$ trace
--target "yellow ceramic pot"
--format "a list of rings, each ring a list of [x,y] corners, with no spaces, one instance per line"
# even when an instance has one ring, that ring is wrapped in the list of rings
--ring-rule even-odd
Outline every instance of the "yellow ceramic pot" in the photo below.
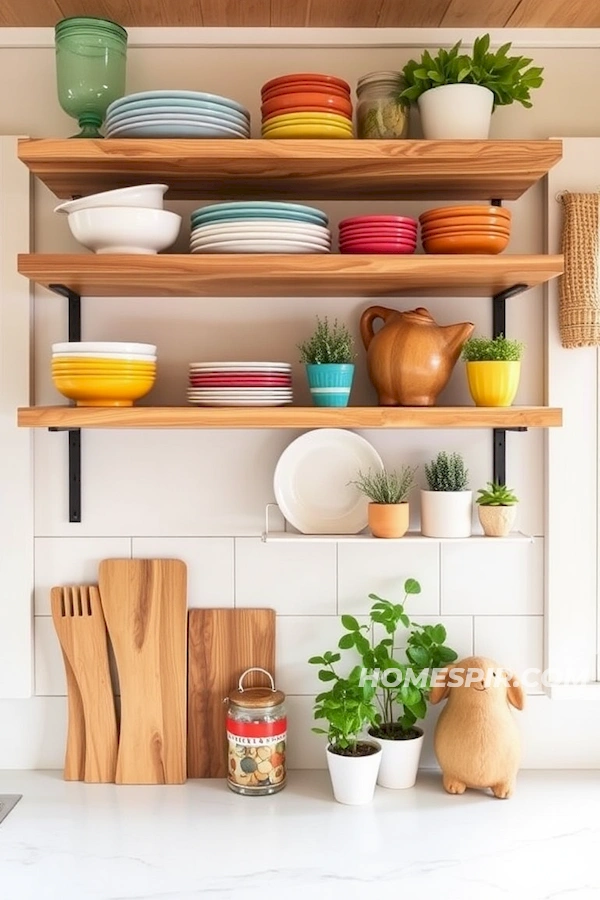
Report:
[[[400,538],[407,532],[409,525],[409,506],[408,502],[395,504],[368,503],[368,523],[373,535],[379,538]]]
[[[484,407],[506,407],[511,406],[517,392],[519,384],[521,365],[520,361],[478,361],[466,363],[467,378],[471,395],[476,405]]]

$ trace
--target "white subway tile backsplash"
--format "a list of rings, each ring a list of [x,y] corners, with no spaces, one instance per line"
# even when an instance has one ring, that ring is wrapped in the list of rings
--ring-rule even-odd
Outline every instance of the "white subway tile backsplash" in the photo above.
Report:
[[[208,607],[213,608],[234,607],[234,543],[233,538],[153,537],[133,537],[132,542],[132,556],[140,558],[175,558],[183,560],[187,567],[188,589],[188,607]]]
[[[476,615],[480,616],[539,615],[543,614],[543,539],[539,538],[532,542],[504,542],[500,538],[487,541],[447,543],[442,544],[441,571],[441,610],[444,615]]]
[[[64,664],[60,644],[54,626],[52,618],[48,616],[36,616],[34,620],[35,679],[35,695],[40,696],[66,696],[67,690]]]
[[[279,615],[311,615],[315,616],[334,615],[336,611],[336,545],[332,543],[308,543],[274,544],[265,543],[259,538],[235,538],[235,604],[240,607],[266,607],[275,609]]]
[[[526,671],[532,668],[543,672],[544,666],[543,633],[543,616],[481,616],[474,619],[474,642],[475,654],[489,657],[513,672],[520,678],[525,674],[526,678],[524,686],[527,693],[542,693],[542,687],[536,673]]]
[[[363,544],[341,542],[338,546],[338,609],[340,613],[367,614],[373,601],[368,598],[368,593],[375,593],[384,598],[400,603],[404,597],[403,584],[408,577],[414,577],[421,583],[422,594],[410,596],[407,602],[407,610],[411,616],[434,615],[439,612],[439,545],[434,543],[421,545],[412,544],[389,543],[383,539]]]
[[[312,727],[323,727],[325,723],[314,719],[313,713],[314,705],[314,697],[287,695],[286,700],[286,706],[288,722],[287,757],[287,765],[289,769],[321,769],[326,768],[326,736],[314,734]]]
[[[86,538],[70,537],[59,538],[51,537],[36,537],[34,548],[34,564],[35,580],[34,603],[35,615],[50,615],[50,590],[53,586],[75,584],[97,583],[98,573],[98,564],[102,559],[131,557],[131,542],[129,538],[109,537]]]

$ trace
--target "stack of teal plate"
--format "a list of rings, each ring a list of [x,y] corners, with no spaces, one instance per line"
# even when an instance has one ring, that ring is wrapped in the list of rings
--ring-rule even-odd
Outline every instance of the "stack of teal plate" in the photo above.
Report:
[[[232,202],[207,206],[193,212],[191,218],[191,253],[329,253],[331,248],[331,232],[327,226],[328,219],[325,213],[313,207],[293,203],[254,201]]]
[[[107,138],[217,138],[230,139],[250,137],[250,115],[247,109],[232,99],[212,94],[192,91],[160,90],[132,94],[114,101],[108,108],[105,123],[105,134]]]

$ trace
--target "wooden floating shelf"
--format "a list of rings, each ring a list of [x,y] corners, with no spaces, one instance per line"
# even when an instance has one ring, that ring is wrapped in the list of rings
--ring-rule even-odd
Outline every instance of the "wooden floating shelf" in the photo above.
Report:
[[[482,407],[350,407],[342,408],[288,407],[262,408],[130,407],[112,408],[53,406],[24,408],[18,409],[18,425],[22,427],[71,429],[83,428],[210,429],[309,429],[327,427],[358,429],[408,428],[413,429],[468,428],[535,428],[558,427],[562,426],[562,410],[557,408],[529,407],[486,408]]]
[[[142,183],[164,181],[170,184],[169,199],[220,199],[277,198],[457,200],[517,199],[548,172],[562,157],[561,140],[525,141],[472,141],[254,140],[107,139],[103,140],[22,139],[19,143],[19,158],[61,199]]]
[[[31,254],[18,256],[18,272],[37,284],[47,287],[60,283],[82,296],[135,296],[264,297],[269,296],[294,297],[309,296],[382,297],[403,295],[416,296],[490,296],[519,284],[531,287],[547,282],[563,272],[563,258],[559,255],[442,255],[379,256],[327,254],[319,255],[208,254],[111,255],[80,254],[62,255]]]

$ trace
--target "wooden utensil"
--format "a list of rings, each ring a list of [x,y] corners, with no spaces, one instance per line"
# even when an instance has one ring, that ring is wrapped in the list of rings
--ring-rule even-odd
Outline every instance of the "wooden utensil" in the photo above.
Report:
[[[101,599],[117,665],[121,698],[121,724],[116,773],[116,783],[145,784],[177,784],[186,781],[186,701],[187,571],[183,561],[168,559],[111,559],[100,561],[99,580]]]
[[[231,690],[235,688],[242,672],[251,666],[262,667],[273,674],[275,667],[275,611],[268,609],[206,609],[197,608],[189,610],[188,673],[188,731],[187,754],[188,776],[195,778],[225,777],[227,773],[226,708],[225,700]],[[245,681],[245,688],[266,685],[265,675],[251,673]]]
[[[70,700],[67,751],[70,773],[81,772],[82,745],[84,749],[84,781],[92,783],[114,782],[117,756],[117,732],[115,708],[109,669],[106,627],[97,587],[84,585],[52,589],[51,596],[53,619],[68,663],[79,691],[84,724],[85,737],[81,736],[81,722],[76,695]],[[67,680],[71,676],[67,667]]]
[[[51,607],[53,620],[60,644],[65,669],[67,685],[68,717],[67,734],[64,767],[63,772],[65,780],[73,780],[80,781],[84,780],[85,764],[85,726],[81,694],[71,665],[65,649],[71,638],[71,631],[69,623],[65,619],[65,607],[63,599],[63,588],[54,586],[51,590]]]

